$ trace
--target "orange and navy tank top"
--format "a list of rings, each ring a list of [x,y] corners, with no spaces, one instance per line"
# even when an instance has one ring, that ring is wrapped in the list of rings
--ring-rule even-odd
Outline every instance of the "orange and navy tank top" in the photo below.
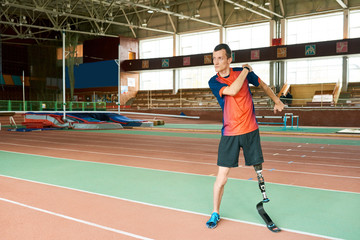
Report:
[[[251,84],[257,87],[260,83],[260,78],[253,72],[249,72],[239,92],[235,96],[223,95],[222,92],[224,91],[225,87],[229,86],[234,82],[241,72],[243,68],[230,68],[230,74],[226,77],[222,77],[218,74],[214,76],[210,79],[208,83],[210,88],[217,99],[220,106],[221,106],[223,113],[223,119],[222,136],[232,136],[245,134],[253,131],[258,129],[258,124],[256,119],[254,106],[249,84]]]

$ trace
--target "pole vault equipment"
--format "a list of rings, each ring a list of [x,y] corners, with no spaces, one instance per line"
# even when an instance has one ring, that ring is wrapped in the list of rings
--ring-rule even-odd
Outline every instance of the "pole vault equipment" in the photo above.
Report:
[[[282,230],[276,226],[273,222],[272,220],[266,212],[263,206],[263,201],[260,201],[256,206],[258,212],[265,222],[267,226],[268,229],[273,232],[279,232]]]

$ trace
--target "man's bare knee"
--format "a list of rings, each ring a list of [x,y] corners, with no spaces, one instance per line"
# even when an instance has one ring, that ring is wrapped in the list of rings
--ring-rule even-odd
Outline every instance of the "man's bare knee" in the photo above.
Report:
[[[228,180],[227,176],[220,176],[222,177],[217,177],[215,184],[218,188],[222,188],[227,182],[227,178]]]
[[[227,182],[228,178],[228,174],[230,170],[230,168],[223,167],[219,167],[219,169],[215,184],[216,186],[220,188],[224,186]]]

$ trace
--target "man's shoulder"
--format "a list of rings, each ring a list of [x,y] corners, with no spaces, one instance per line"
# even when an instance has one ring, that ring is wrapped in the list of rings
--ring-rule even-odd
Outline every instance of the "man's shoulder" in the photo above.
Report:
[[[210,78],[209,83],[215,81],[217,81],[218,77],[216,73],[214,76]]]

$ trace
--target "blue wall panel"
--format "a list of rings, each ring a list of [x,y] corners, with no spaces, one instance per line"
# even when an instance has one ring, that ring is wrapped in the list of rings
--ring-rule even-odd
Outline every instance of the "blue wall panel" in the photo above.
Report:
[[[105,61],[90,63],[81,64],[74,67],[75,83],[75,89],[86,88],[107,87],[111,87],[118,86],[118,66],[114,60],[108,60],[110,61]],[[66,71],[66,87],[70,88],[69,79],[67,68]]]

